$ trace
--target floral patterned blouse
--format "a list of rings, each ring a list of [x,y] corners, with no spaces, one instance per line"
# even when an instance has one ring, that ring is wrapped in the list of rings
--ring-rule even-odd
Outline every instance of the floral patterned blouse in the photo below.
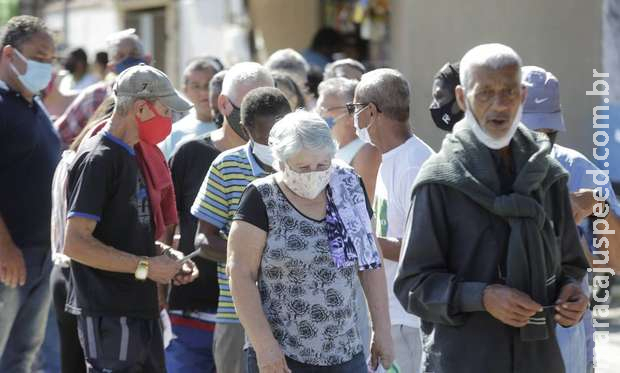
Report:
[[[355,266],[337,268],[331,255],[325,221],[318,221],[305,216],[294,207],[281,190],[272,175],[255,181],[247,187],[234,220],[242,220],[267,231],[267,242],[263,252],[258,280],[258,287],[264,311],[273,333],[287,357],[302,363],[323,366],[338,365],[349,361],[363,349],[357,325],[356,300],[359,295],[353,282],[358,270]]]

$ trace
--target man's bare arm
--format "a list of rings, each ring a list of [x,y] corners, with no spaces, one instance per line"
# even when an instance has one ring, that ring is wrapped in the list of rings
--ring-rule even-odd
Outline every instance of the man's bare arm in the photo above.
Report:
[[[216,227],[204,221],[199,221],[198,230],[199,234],[196,241],[196,247],[201,249],[201,257],[210,260],[220,262],[225,262],[227,258],[227,240],[226,240],[220,236],[220,230]]]
[[[72,217],[67,223],[65,239],[65,248],[64,253],[75,261],[93,268],[114,272],[127,273],[134,273],[140,260],[138,256],[119,250],[107,245],[95,238],[92,234],[96,226],[97,222],[91,219],[76,217]],[[149,263],[148,278],[159,283],[167,283],[178,273],[182,266],[182,263],[166,255],[160,255],[146,259]]]
[[[378,237],[378,239],[384,258],[394,261],[398,262],[399,260],[402,242],[402,240],[394,238],[382,237]]]

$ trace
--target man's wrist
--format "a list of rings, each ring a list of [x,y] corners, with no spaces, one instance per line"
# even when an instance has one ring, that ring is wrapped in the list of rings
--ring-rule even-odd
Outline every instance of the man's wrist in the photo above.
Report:
[[[135,268],[134,275],[137,280],[144,281],[148,278],[150,262],[149,264],[149,258],[147,257],[139,257]]]

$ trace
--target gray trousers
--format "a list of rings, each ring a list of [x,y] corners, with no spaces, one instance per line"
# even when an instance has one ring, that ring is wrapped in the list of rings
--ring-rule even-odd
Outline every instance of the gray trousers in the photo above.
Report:
[[[243,327],[240,323],[217,323],[215,328],[214,339],[213,352],[217,373],[245,373],[246,367],[244,348],[245,340],[245,333]]]

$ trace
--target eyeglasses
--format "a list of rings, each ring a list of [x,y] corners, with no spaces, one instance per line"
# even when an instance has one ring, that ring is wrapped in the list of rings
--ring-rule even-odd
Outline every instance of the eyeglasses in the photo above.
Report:
[[[362,110],[370,104],[372,102],[364,103],[356,103],[350,102],[352,103],[347,103],[345,106],[349,115],[353,115],[357,112],[358,112]],[[381,113],[381,111],[377,105],[373,103],[375,106],[378,112]]]
[[[325,113],[337,110],[345,109],[349,110],[348,109],[346,105],[344,106],[336,106],[327,108],[322,106],[319,108],[321,112],[325,112]]]

